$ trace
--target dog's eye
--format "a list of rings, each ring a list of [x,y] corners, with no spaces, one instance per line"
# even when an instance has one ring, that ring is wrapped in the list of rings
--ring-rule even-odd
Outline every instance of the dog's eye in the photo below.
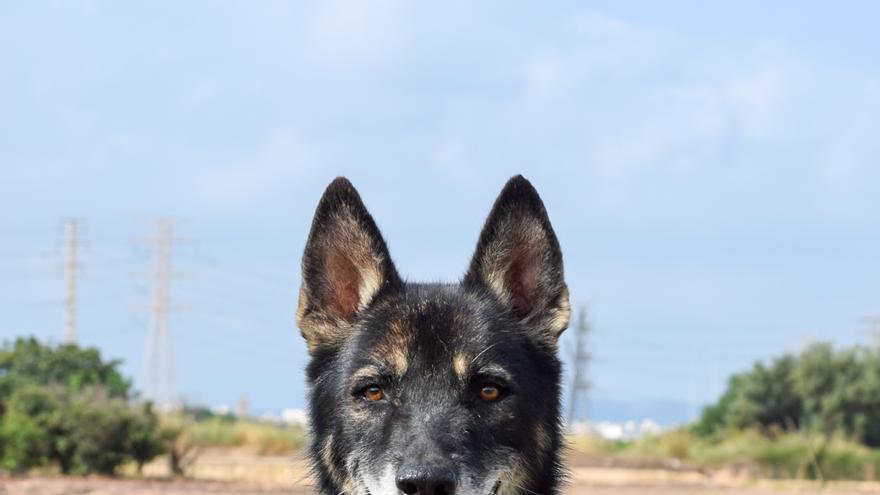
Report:
[[[486,384],[481,387],[479,393],[481,399],[488,402],[497,401],[495,400],[499,399],[502,393],[501,388],[495,385],[491,384]]]
[[[371,401],[381,401],[384,397],[384,392],[382,388],[377,385],[372,385],[365,387],[362,391],[362,395],[366,400]]]

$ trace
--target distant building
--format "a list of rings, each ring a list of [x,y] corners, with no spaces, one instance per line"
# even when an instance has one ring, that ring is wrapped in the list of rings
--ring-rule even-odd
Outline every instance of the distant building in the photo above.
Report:
[[[296,425],[304,427],[308,425],[308,414],[304,409],[288,408],[285,409],[279,414],[273,411],[267,411],[260,415],[260,419],[263,421],[285,425]]]
[[[229,405],[225,404],[211,408],[211,412],[216,415],[221,416],[229,415],[231,413],[231,409]]]
[[[306,426],[309,422],[308,417],[308,413],[303,409],[288,408],[283,410],[281,414],[281,420],[286,424]]]

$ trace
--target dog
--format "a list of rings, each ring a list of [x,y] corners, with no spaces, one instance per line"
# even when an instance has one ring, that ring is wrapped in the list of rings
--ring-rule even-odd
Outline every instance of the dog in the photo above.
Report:
[[[506,182],[486,221],[467,272],[458,284],[412,283],[401,278],[392,261],[385,240],[352,184],[341,176],[330,183],[318,204],[302,260],[302,281],[296,319],[311,356],[307,368],[311,432],[310,455],[316,489],[324,495],[551,495],[557,493],[562,473],[560,454],[563,444],[559,414],[561,364],[557,356],[558,338],[570,321],[569,293],[564,281],[562,254],[541,198],[528,180],[519,175]]]

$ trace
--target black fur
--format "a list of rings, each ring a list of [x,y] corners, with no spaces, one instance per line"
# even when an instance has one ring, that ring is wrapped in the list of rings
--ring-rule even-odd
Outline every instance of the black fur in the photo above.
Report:
[[[319,204],[303,259],[303,281],[297,320],[309,345],[311,359],[308,369],[312,434],[311,454],[318,490],[326,495],[357,494],[483,495],[516,493],[555,494],[560,474],[561,435],[559,421],[560,363],[556,355],[556,339],[568,322],[568,296],[563,277],[561,251],[540,198],[527,180],[518,175],[507,183],[488,218],[469,269],[461,284],[416,284],[400,280],[383,238],[351,184],[344,177],[331,182]],[[495,401],[480,393],[485,386],[501,392]],[[374,390],[381,390],[381,400],[368,400]]]

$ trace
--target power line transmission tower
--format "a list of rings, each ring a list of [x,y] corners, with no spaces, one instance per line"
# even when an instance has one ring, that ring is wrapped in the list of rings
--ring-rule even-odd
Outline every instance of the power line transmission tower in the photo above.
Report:
[[[573,427],[578,403],[585,397],[590,385],[587,376],[587,369],[590,359],[590,355],[587,349],[587,338],[591,328],[588,322],[586,305],[582,305],[578,310],[577,319],[577,323],[574,329],[575,335],[575,346],[572,356],[572,361],[574,369],[574,374],[571,385],[571,393],[569,398],[567,422],[569,428]]]
[[[76,306],[77,300],[76,296],[78,263],[77,258],[79,240],[78,231],[82,221],[74,219],[67,219],[65,222],[65,251],[63,268],[64,270],[65,292],[64,304],[65,306],[64,317],[64,330],[63,339],[64,343],[73,344],[76,340]]]
[[[867,316],[862,319],[864,323],[868,325],[868,335],[872,346],[877,349],[880,349],[880,315],[875,315],[871,316]]]
[[[153,250],[153,282],[151,298],[148,337],[144,362],[144,396],[153,401],[157,408],[163,410],[172,410],[177,404],[177,400],[174,382],[173,362],[169,329],[169,314],[173,307],[171,301],[171,278],[173,274],[171,263],[172,245],[179,240],[174,234],[175,220],[162,218],[154,221]]]
[[[238,418],[243,419],[250,417],[250,402],[246,394],[242,394],[239,399],[237,407],[237,414]]]

